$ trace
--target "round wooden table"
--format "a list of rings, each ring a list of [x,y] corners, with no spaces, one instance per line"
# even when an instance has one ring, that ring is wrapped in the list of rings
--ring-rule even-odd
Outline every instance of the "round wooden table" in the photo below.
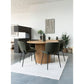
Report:
[[[38,40],[40,41],[27,41],[27,43],[31,44],[35,44],[35,48],[36,52],[35,51],[36,61],[37,63],[41,64],[42,55],[42,51],[45,51],[45,44],[49,42],[58,42],[58,40],[50,40],[44,41]],[[43,59],[42,64],[48,63],[47,62],[47,55],[45,53]],[[49,58],[48,62],[51,62],[50,55]]]

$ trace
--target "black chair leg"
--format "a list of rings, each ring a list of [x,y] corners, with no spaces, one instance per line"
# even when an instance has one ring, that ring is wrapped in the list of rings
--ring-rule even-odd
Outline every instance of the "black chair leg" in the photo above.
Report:
[[[60,67],[61,67],[60,58],[58,53],[58,58]]]
[[[49,55],[47,55],[47,71],[48,69],[48,63]]]
[[[23,54],[23,56],[22,67],[23,67],[25,56],[24,52]]]
[[[44,53],[42,55],[41,64],[42,66],[42,64]]]
[[[54,62],[55,60],[55,54],[54,56]]]
[[[62,51],[64,60],[65,62],[65,59],[64,52]]]
[[[22,54],[21,52],[20,61],[21,63]]]
[[[35,62],[37,65],[36,59],[35,52],[34,55]]]
[[[31,62],[32,60],[32,53],[30,54],[31,56]]]

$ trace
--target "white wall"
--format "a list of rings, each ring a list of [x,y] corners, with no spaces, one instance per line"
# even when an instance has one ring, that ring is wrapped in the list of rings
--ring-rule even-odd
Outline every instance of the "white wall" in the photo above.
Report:
[[[28,7],[28,11],[26,8],[26,11],[22,12],[18,13],[20,12],[15,13],[11,15],[12,19],[11,21],[13,25],[14,24],[25,25],[25,26],[32,27],[32,38],[34,38],[38,39],[39,37],[38,33],[36,32],[41,29],[45,32],[45,19],[48,19],[55,18],[55,34],[46,34],[46,37],[50,36],[52,40],[53,39],[56,39],[56,35],[57,36],[60,38],[62,34],[63,33],[67,32],[70,36],[71,39],[70,42],[69,46],[73,47],[73,1],[71,0],[60,0],[62,1],[58,1],[50,3],[41,4],[31,5],[32,6]]]

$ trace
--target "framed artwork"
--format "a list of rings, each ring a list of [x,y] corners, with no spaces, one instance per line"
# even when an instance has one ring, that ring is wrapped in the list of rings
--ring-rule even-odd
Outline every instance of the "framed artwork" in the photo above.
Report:
[[[55,19],[46,19],[45,22],[45,33],[48,34],[55,33]]]

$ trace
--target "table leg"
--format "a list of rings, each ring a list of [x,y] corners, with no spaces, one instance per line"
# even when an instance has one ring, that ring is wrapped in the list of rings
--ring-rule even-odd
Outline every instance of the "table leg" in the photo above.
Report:
[[[41,64],[42,55],[42,51],[46,50],[45,49],[45,44],[35,44],[35,48],[36,52],[35,51],[36,61],[37,63]],[[44,54],[44,55],[42,63],[43,64],[47,63],[47,54]],[[49,55],[48,63],[51,62],[50,57]]]

